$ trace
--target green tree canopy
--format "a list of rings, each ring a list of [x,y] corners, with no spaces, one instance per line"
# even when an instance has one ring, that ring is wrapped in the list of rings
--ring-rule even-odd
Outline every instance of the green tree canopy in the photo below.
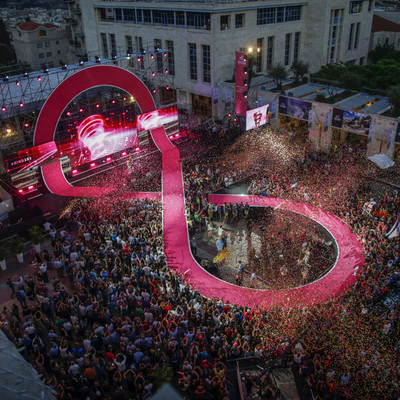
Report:
[[[288,72],[285,67],[281,64],[277,64],[270,69],[269,74],[273,79],[279,90],[282,88],[282,81],[287,78],[288,74]]]
[[[298,82],[308,73],[309,69],[309,63],[306,63],[300,60],[293,62],[290,68],[290,69],[294,76],[295,82]]]
[[[392,86],[387,90],[387,94],[390,104],[391,102],[392,108],[392,113],[395,117],[400,115],[400,84]]]

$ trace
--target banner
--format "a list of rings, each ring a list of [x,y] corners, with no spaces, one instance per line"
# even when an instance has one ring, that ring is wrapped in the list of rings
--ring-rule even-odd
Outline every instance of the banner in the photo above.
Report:
[[[329,110],[326,114],[324,129],[325,134],[327,132],[329,128],[330,113]]]
[[[396,134],[395,139],[396,142],[400,142],[400,121],[397,126]]]
[[[269,104],[250,110],[246,112],[246,131],[263,125],[267,123],[268,119],[268,110]]]
[[[214,88],[213,93],[213,104],[218,104],[218,100],[219,94],[218,88]]]
[[[232,94],[231,90],[228,89],[226,92],[226,105],[227,107],[231,106],[232,100]]]
[[[369,127],[369,130],[367,143],[370,144],[372,140],[373,128],[373,123],[371,123]]]
[[[386,148],[388,150],[390,147],[392,139],[393,131],[393,126],[390,131],[388,140]]]
[[[312,127],[313,117],[313,111],[311,107],[308,114],[308,128],[311,128]]]
[[[271,115],[272,115],[274,116],[276,112],[276,101],[273,101],[271,105]]]
[[[236,76],[235,83],[235,110],[236,114],[245,117],[247,109],[247,99],[244,94],[247,93],[247,87],[245,83],[248,77],[247,72],[248,61],[244,53],[240,52],[236,52],[236,67],[235,72],[236,70],[235,78]]]
[[[300,100],[290,97],[279,96],[279,113],[287,115],[296,118],[305,120],[309,120],[309,112],[311,109],[313,103]]]
[[[348,110],[344,110],[335,108],[333,110],[332,126],[351,132],[368,135],[369,129],[372,122],[372,116],[368,114],[364,114]]]
[[[385,237],[388,238],[392,238],[399,237],[400,235],[400,225],[398,217],[395,223],[391,229],[386,233]]]

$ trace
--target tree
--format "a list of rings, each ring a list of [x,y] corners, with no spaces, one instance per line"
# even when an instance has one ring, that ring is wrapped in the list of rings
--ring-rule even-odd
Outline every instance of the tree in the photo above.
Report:
[[[293,73],[295,82],[297,83],[308,73],[309,69],[309,63],[306,63],[300,60],[293,62],[290,68],[291,72]]]
[[[392,114],[396,117],[400,115],[400,84],[392,86],[387,90],[387,95],[390,103],[392,106]]]
[[[273,79],[274,82],[277,86],[278,90],[281,90],[282,86],[282,81],[287,78],[288,74],[288,73],[285,67],[281,64],[277,64],[277,65],[272,67],[269,72],[269,74]]]

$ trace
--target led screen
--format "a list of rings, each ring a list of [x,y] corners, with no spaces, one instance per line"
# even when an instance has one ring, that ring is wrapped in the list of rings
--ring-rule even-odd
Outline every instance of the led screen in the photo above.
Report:
[[[268,110],[269,104],[250,110],[246,112],[246,130],[254,129],[267,123],[268,117]]]
[[[14,173],[18,171],[25,170],[65,156],[69,156],[71,167],[73,168],[127,149],[136,147],[138,144],[138,132],[156,128],[178,120],[178,114],[176,105],[162,109],[156,110],[137,116],[134,122],[127,123],[122,127],[115,123],[112,119],[106,118],[99,114],[92,115],[84,119],[76,128],[76,133],[66,140],[55,142],[54,141],[30,148],[16,153],[9,156],[6,160],[8,172]]]

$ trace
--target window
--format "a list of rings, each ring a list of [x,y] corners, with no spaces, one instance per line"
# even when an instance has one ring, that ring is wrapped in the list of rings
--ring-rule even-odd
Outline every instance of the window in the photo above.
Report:
[[[192,43],[189,43],[189,61],[190,75],[190,79],[193,80],[197,80],[197,61],[196,44]]]
[[[354,48],[356,49],[358,48],[360,32],[361,23],[357,23],[356,28],[354,44]]]
[[[203,61],[203,82],[210,83],[211,81],[211,60],[210,45],[203,45],[202,47]]]
[[[117,50],[116,43],[115,34],[109,34],[110,44],[111,48],[111,52],[112,56],[118,55],[117,54]]]
[[[158,52],[157,52],[156,56],[157,66],[157,72],[159,73],[163,73],[163,57],[162,53]],[[154,39],[154,48],[160,50],[162,46],[162,42],[161,39]]]
[[[267,69],[269,69],[272,67],[273,63],[273,59],[274,41],[274,36],[269,36],[267,42]]]
[[[262,70],[262,52],[263,42],[263,38],[258,38],[257,41],[257,50],[255,64],[255,69],[257,73],[260,73]]]
[[[301,6],[286,6],[285,13],[285,20],[286,22],[297,21],[301,19]]]
[[[118,21],[122,21],[123,19],[122,9],[116,9],[114,10],[115,14],[115,20]]]
[[[335,48],[336,47],[332,46],[330,52],[330,58],[332,64],[334,62],[334,58]]]
[[[137,23],[143,23],[143,10],[139,9],[136,10],[136,15]]]
[[[245,27],[244,26],[244,14],[236,14],[235,17],[235,27],[236,29]]]
[[[228,15],[224,15],[220,17],[220,30],[225,30],[229,29],[229,24],[230,16]]]
[[[361,57],[360,60],[359,65],[364,65],[365,59],[365,57]]]
[[[52,57],[52,52],[47,52],[46,55],[47,58]]]
[[[285,47],[284,60],[284,64],[285,66],[289,65],[290,61],[290,50],[291,34],[289,33],[290,34],[286,34],[285,39]]]
[[[362,0],[358,0],[356,1],[350,1],[350,9],[349,11],[351,14],[356,13],[361,13],[362,9]]]
[[[355,24],[353,22],[350,26],[349,38],[348,45],[348,50],[351,50],[352,46],[354,32],[354,28]]]
[[[294,49],[293,58],[293,62],[297,62],[299,59],[300,40],[300,38],[301,32],[297,32],[295,33],[294,42]]]
[[[45,54],[43,53],[39,53],[39,59],[43,59],[45,56]]]
[[[280,23],[285,21],[285,7],[278,7],[277,10],[277,22]]]
[[[128,54],[132,54],[133,52],[133,47],[132,36],[128,35],[125,36],[126,53]]]
[[[37,48],[42,48],[43,47],[43,43],[37,43]]]
[[[57,55],[60,55],[61,53],[61,51],[59,49],[57,52]]]
[[[47,35],[47,32],[44,30],[39,30],[37,34],[39,37],[42,37]]]
[[[183,11],[176,11],[175,15],[176,19],[176,25],[183,26],[185,26],[185,12]]]
[[[135,22],[136,22],[135,10],[131,9],[123,9],[123,15],[124,21]]]
[[[166,41],[166,45],[168,52],[168,66],[169,74],[173,76],[175,75],[174,55],[174,45],[173,41]]]
[[[50,47],[50,42],[45,42],[45,47]]]
[[[374,0],[369,0],[368,8],[368,12],[372,11],[374,2],[372,1]]]
[[[55,44],[58,45],[60,44],[59,40],[56,40]]]
[[[174,12],[172,11],[165,11],[153,10],[153,23],[155,24],[170,25],[174,25]]]
[[[152,23],[152,15],[151,10],[143,10],[143,22],[146,23]]]
[[[261,8],[257,10],[257,25],[261,25],[277,23],[288,22],[296,21],[301,20],[301,14],[302,6],[297,5],[295,6],[285,6],[275,7]]]
[[[104,58],[108,57],[108,49],[107,38],[105,33],[101,33],[101,40],[103,55]]]
[[[210,18],[210,14],[206,13],[187,12],[186,15],[186,26],[191,27],[203,29],[209,29],[208,22]]]
[[[141,52],[142,47],[143,49],[142,37],[138,37],[136,36],[135,38],[136,52]]]

